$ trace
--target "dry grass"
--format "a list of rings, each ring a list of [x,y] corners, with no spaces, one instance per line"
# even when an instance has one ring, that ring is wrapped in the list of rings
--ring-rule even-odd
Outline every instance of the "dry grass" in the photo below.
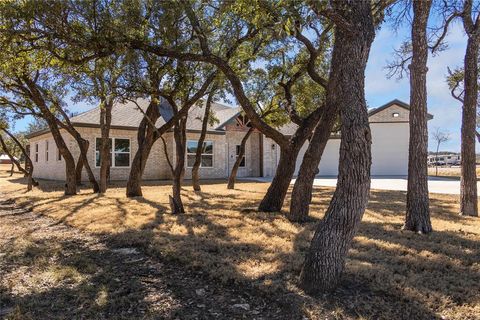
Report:
[[[438,167],[438,176],[440,177],[444,177],[459,178],[461,174],[461,168],[459,167]],[[434,167],[429,167],[428,170],[428,174],[431,176],[436,176],[436,168]],[[478,177],[480,177],[480,167],[477,166],[476,171],[477,178]]]
[[[41,181],[41,187],[28,194],[24,193],[23,179],[16,176],[9,178],[2,171],[0,182],[1,192],[22,202],[31,204],[33,210],[85,231],[108,235],[117,246],[138,246],[153,256],[159,256],[176,261],[179,265],[202,271],[210,277],[227,285],[248,283],[265,292],[300,308],[307,317],[316,318],[327,314],[334,319],[429,319],[443,317],[447,319],[480,319],[480,218],[458,217],[458,200],[456,196],[431,194],[433,234],[424,236],[400,230],[405,207],[405,193],[390,191],[372,191],[370,202],[354,244],[349,254],[344,282],[336,293],[313,299],[304,296],[295,286],[304,256],[315,227],[328,205],[333,189],[316,187],[312,205],[312,222],[304,224],[290,223],[279,214],[257,213],[243,213],[241,209],[255,206],[266,191],[268,183],[238,182],[236,190],[227,190],[224,182],[210,181],[202,187],[202,192],[194,193],[189,186],[184,186],[183,193],[187,214],[174,216],[167,213],[170,184],[149,183],[144,187],[144,198],[125,199],[123,185],[117,183],[103,196],[93,195],[89,189],[82,189],[78,196],[64,197],[59,183]]]

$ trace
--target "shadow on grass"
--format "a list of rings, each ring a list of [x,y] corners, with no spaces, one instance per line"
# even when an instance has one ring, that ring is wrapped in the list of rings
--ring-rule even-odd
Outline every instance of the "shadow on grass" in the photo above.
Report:
[[[172,266],[172,272],[184,271],[181,276],[191,281],[188,275],[200,275],[203,280],[225,294],[231,290],[238,295],[246,294],[256,299],[260,297],[283,312],[278,318],[294,319],[306,316],[319,317],[331,316],[342,319],[366,317],[376,319],[439,319],[444,312],[452,314],[458,318],[470,317],[478,299],[476,295],[480,290],[480,278],[476,264],[480,259],[478,236],[462,232],[438,231],[430,235],[422,236],[400,230],[401,224],[391,221],[403,216],[405,208],[405,192],[377,191],[372,192],[368,209],[370,215],[378,221],[363,221],[348,258],[346,271],[341,285],[336,292],[313,298],[306,297],[292,285],[296,283],[303,259],[316,224],[322,215],[316,215],[305,225],[289,224],[280,214],[255,212],[241,215],[240,208],[256,206],[257,200],[250,199],[246,190],[235,193],[221,194],[203,191],[197,194],[184,187],[183,194],[189,201],[187,214],[175,216],[165,214],[166,207],[154,201],[140,198],[134,200],[146,204],[155,209],[155,218],[136,229],[130,229],[123,232],[105,235],[106,242],[110,249],[135,247],[156,259]],[[457,223],[463,219],[451,213],[458,207],[452,197],[440,200],[433,198],[430,204],[435,218]],[[333,188],[315,188],[313,199],[315,210],[325,210],[329,203]],[[183,302],[174,312],[192,311]],[[124,203],[115,198],[117,208],[125,215]],[[142,292],[136,299],[142,299],[148,289],[142,287]],[[226,308],[224,314],[231,314],[233,310]],[[183,291],[177,298],[188,294]],[[94,299],[92,295],[87,297],[89,301]],[[118,269],[124,273],[128,269]]]

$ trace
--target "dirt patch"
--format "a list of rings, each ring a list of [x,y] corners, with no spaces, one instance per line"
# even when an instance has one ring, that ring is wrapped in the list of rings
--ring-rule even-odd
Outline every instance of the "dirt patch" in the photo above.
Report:
[[[373,191],[363,221],[348,257],[346,270],[341,287],[335,292],[314,298],[306,297],[296,286],[303,259],[317,222],[322,218],[333,192],[333,188],[315,188],[311,210],[311,221],[304,224],[289,223],[282,214],[257,212],[247,208],[255,208],[268,187],[267,183],[238,182],[236,190],[227,190],[225,181],[206,181],[201,192],[193,192],[188,184],[182,190],[187,214],[174,216],[168,213],[168,195],[172,191],[169,183],[148,182],[144,189],[144,198],[126,199],[124,184],[115,182],[104,196],[97,196],[85,187],[75,197],[63,197],[61,184],[45,181],[33,193],[23,194],[22,178],[0,178],[0,189],[19,203],[30,205],[34,213],[48,216],[59,225],[65,224],[75,227],[83,235],[101,237],[108,249],[136,250],[173,267],[172,273],[188,270],[221,290],[239,289],[238,296],[267,297],[278,304],[278,308],[292,319],[304,317],[316,319],[480,319],[480,247],[480,219],[458,216],[458,196],[431,194],[432,222],[435,232],[426,236],[401,231],[405,208],[405,192],[389,191]],[[233,300],[223,314],[236,316],[238,311],[244,311],[247,318],[262,317],[254,312],[262,311],[252,303]],[[194,296],[197,289],[210,290],[200,286],[186,286]],[[272,310],[264,318],[279,318]],[[284,209],[288,209],[288,200]]]
[[[148,256],[136,248],[115,246],[110,237],[90,235],[46,217],[18,207],[11,201],[2,200],[0,206],[0,318],[11,319],[141,319],[229,319],[236,318],[301,319],[301,310],[294,310],[254,291],[250,287],[224,286],[212,281],[200,270],[192,270],[181,265]]]

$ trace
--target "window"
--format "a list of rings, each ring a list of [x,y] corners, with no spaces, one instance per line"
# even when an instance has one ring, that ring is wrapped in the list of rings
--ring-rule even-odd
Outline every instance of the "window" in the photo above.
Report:
[[[47,139],[46,143],[45,156],[45,160],[48,161],[49,159],[49,142]]]
[[[201,160],[200,167],[213,167],[213,141],[205,141],[202,147]],[[187,167],[193,167],[195,160],[198,143],[198,141],[189,140],[187,143]]]
[[[392,117],[397,118],[395,117],[399,117],[399,113],[395,112],[392,114]]]
[[[38,157],[39,159],[38,155],[39,147],[38,148],[38,143],[36,143],[35,146],[35,162],[38,162]]]
[[[245,154],[244,154],[240,163],[239,167],[245,167]],[[241,145],[236,145],[236,153],[237,159],[240,153]]]
[[[57,160],[60,161],[62,160],[62,156],[60,152],[60,150],[61,149],[57,148]]]
[[[130,165],[130,140],[128,139],[114,139],[114,166],[117,167],[129,167]]]
[[[109,147],[111,166],[114,167],[130,167],[130,140],[121,138],[109,138]],[[100,167],[101,160],[100,157],[100,152],[101,148],[102,140],[101,138],[96,138],[95,159],[95,163],[96,167]],[[112,146],[114,147],[112,150]]]

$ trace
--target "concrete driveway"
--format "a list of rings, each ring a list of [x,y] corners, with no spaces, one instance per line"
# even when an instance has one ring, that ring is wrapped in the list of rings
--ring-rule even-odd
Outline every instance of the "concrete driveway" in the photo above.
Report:
[[[407,191],[407,176],[373,176],[371,182],[371,189],[404,191]],[[429,177],[429,193],[454,194],[460,194],[460,180],[453,178]],[[326,186],[335,187],[337,183],[336,177],[319,177],[314,180],[314,185],[319,186]],[[254,180],[264,182],[271,182],[272,178],[254,178]],[[477,188],[480,188],[480,185],[477,181]],[[296,179],[292,179],[292,185]]]
[[[384,176],[373,176],[371,182],[371,189],[388,190],[407,191],[407,176],[394,176],[390,177]],[[460,194],[460,180],[452,178],[430,177],[428,183],[430,193],[453,194]],[[336,177],[319,177],[314,180],[314,185],[319,186],[330,186],[335,187],[337,182]],[[477,189],[480,185],[477,181]],[[294,183],[295,179],[291,182]]]

